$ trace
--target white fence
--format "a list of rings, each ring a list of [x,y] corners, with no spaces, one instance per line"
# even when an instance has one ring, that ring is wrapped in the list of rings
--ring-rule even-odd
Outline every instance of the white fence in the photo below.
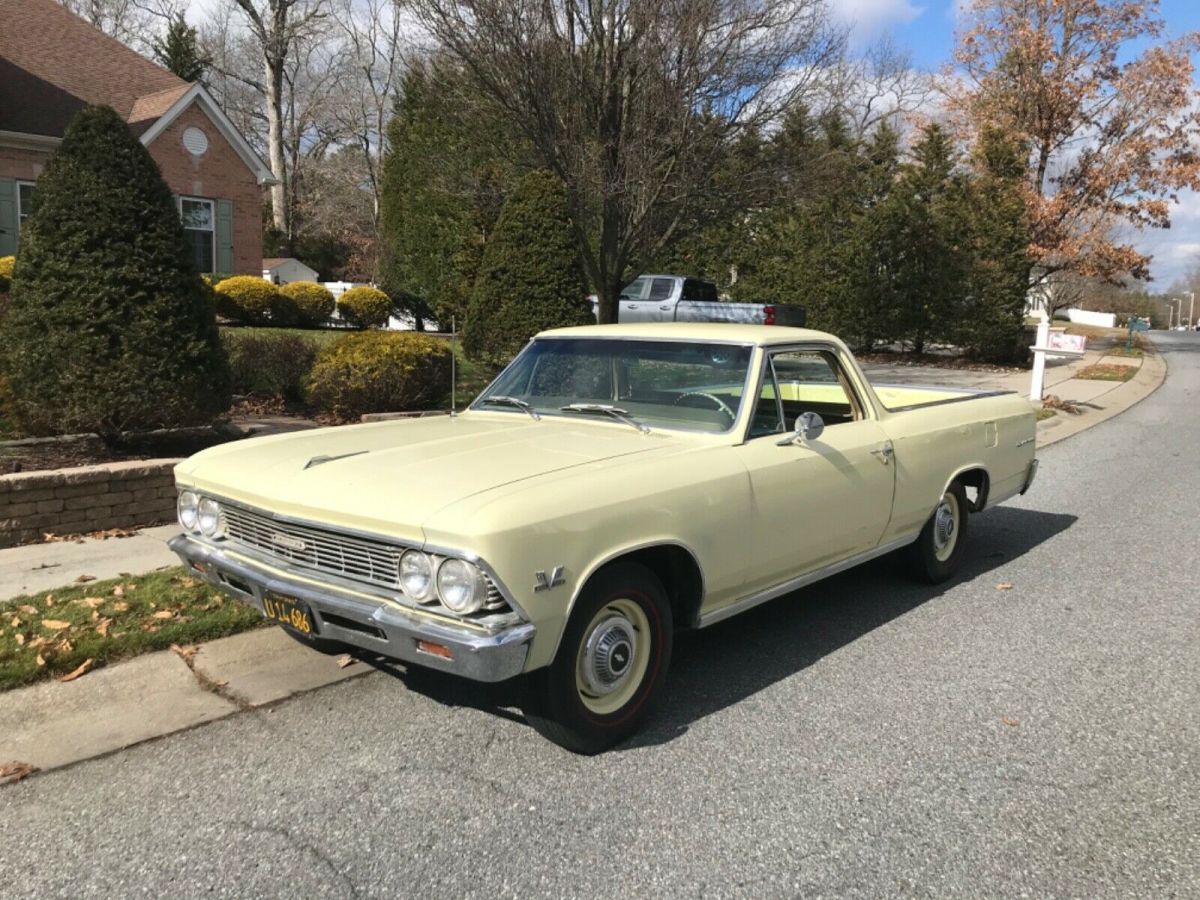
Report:
[[[1073,308],[1067,310],[1068,318],[1071,323],[1111,328],[1116,326],[1116,315],[1112,313],[1104,313]]]

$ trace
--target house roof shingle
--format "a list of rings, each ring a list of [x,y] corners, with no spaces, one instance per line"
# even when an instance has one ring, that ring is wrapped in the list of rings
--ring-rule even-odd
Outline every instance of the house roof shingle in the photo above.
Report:
[[[0,130],[60,137],[71,118],[85,103],[110,105],[139,133],[164,113],[189,89],[189,84],[72,14],[55,0],[0,0]]]

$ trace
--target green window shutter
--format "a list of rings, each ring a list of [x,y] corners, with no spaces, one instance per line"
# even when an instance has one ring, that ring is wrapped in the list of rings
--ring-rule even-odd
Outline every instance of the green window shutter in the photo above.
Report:
[[[17,246],[18,229],[17,216],[17,188],[16,181],[12,179],[0,178],[0,257],[15,255]]]
[[[233,273],[233,201],[218,199],[216,203],[216,273]]]

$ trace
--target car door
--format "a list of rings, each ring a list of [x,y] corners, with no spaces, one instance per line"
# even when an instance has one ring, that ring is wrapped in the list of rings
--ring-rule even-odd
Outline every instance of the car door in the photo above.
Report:
[[[891,516],[895,469],[887,436],[853,386],[833,346],[815,345],[771,352],[764,361],[761,387],[745,443],[739,448],[751,481],[754,560],[752,581],[755,587],[769,587],[877,547]],[[795,421],[802,412],[816,412],[826,424],[822,433],[812,440],[793,441]]]

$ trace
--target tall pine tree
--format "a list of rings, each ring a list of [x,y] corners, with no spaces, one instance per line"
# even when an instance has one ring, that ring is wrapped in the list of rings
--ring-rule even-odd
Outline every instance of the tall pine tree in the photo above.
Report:
[[[153,49],[156,60],[167,69],[187,82],[201,82],[212,61],[202,53],[199,47],[196,29],[188,25],[181,12],[171,19],[163,37],[155,41]]]

